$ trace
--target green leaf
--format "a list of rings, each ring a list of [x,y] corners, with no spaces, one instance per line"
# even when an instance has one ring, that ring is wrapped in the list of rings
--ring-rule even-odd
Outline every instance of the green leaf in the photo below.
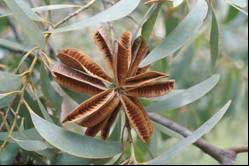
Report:
[[[170,96],[166,96],[159,98],[160,101],[153,104],[146,108],[147,111],[150,112],[158,112],[163,111],[176,109],[187,105],[199,99],[205,95],[215,87],[219,81],[220,78],[219,75],[213,75],[213,76],[206,80],[186,90],[178,92],[172,95],[171,93]]]
[[[208,6],[205,0],[198,0],[197,4],[195,6],[185,19],[175,28],[175,30],[170,33],[166,39],[147,56],[142,62],[140,66],[143,67],[155,62],[168,56],[173,54],[174,53],[180,48],[188,41],[195,36],[203,23],[203,22],[207,15],[208,11]]]
[[[210,37],[210,45],[211,53],[212,65],[215,66],[217,61],[219,57],[219,38],[220,36],[219,31],[219,27],[217,19],[214,8],[212,6],[212,23]]]
[[[190,145],[197,141],[198,140],[204,135],[211,131],[222,118],[227,111],[230,105],[231,105],[231,101],[229,101],[224,107],[211,118],[206,122],[199,128],[195,131],[189,136],[183,139],[167,151],[163,153],[159,156],[152,160],[148,162],[148,164],[153,165],[163,164],[167,164],[170,160],[171,159],[182,152],[184,150]]]
[[[0,165],[11,165],[13,164],[13,160],[15,159],[17,155],[19,150],[18,145],[10,143],[11,144],[9,144],[1,151],[0,152]]]
[[[41,88],[44,95],[52,105],[54,107],[58,110],[60,110],[62,102],[62,100],[61,96],[57,93],[53,87],[50,82],[50,79],[48,73],[45,69],[44,66],[41,66],[40,74],[41,84]]]
[[[225,0],[227,3],[235,5],[241,8],[246,8],[247,6],[247,0]]]
[[[35,127],[39,133],[48,143],[64,152],[77,157],[90,158],[96,159],[97,158],[107,158],[115,156],[117,154],[121,153],[121,148],[120,144],[112,142],[105,141],[99,140],[81,135],[68,131],[49,122],[41,118],[37,115],[31,110],[29,110],[33,123]]]
[[[14,141],[15,142],[23,149],[27,151],[39,151],[37,152],[42,151],[48,149],[49,147],[45,142],[38,140],[28,140],[16,139],[18,138],[11,137],[12,141],[13,139]]]
[[[14,97],[12,96],[0,96],[0,108],[3,108],[8,107],[9,103],[12,101]]]
[[[152,10],[149,13],[149,17],[143,25],[142,28],[142,36],[147,42],[152,32],[156,22],[160,9],[160,5],[155,5],[157,6],[153,6]]]
[[[230,5],[228,13],[224,21],[224,23],[228,23],[235,19],[239,14],[239,11],[233,7],[231,6]]]
[[[20,86],[21,84],[21,80],[20,76],[13,74],[8,72],[0,71],[0,93],[4,93],[13,91],[17,90]]]
[[[91,163],[89,159],[85,159],[76,157],[63,153],[63,154],[58,155],[55,160],[53,164],[58,165],[90,165]]]
[[[0,47],[11,49],[17,51],[21,51],[25,52],[29,51],[29,49],[16,42],[4,39],[0,39]]]
[[[23,131],[17,131],[12,133],[12,137],[14,137],[19,139],[23,139],[38,140],[42,140],[42,138],[34,128],[30,128],[32,129],[28,129]],[[3,141],[8,134],[8,132],[0,132],[0,141]]]
[[[28,4],[22,0],[15,0],[15,1],[17,4],[27,16],[31,19],[35,21],[43,21],[43,19],[34,12],[32,10]]]
[[[67,4],[55,4],[53,5],[49,5],[36,7],[31,9],[34,12],[39,12],[53,10],[63,9],[70,8],[75,8],[80,7],[79,5]],[[12,14],[13,13],[6,11],[8,12],[1,13],[0,18],[2,17],[11,16]]]
[[[31,45],[33,46],[37,46],[43,48],[45,44],[45,42],[42,31],[39,28],[29,17],[27,14],[27,12],[26,8],[23,8],[19,6],[18,0],[4,0],[4,1],[13,14],[17,21],[28,38]]]
[[[136,9],[140,2],[140,0],[121,0],[108,9],[99,13],[92,17],[88,18],[85,19],[81,21],[77,21],[76,23],[71,24],[71,25],[56,29],[50,32],[50,33],[54,33],[72,31],[82,29],[83,29],[90,26],[94,26],[108,22],[114,21],[122,18],[127,16],[128,15],[133,11]]]
[[[13,97],[14,93],[10,93],[17,90],[21,85],[21,78],[19,76],[8,72],[0,71],[0,108],[3,108],[8,106],[9,104],[13,99]]]
[[[40,100],[37,94],[38,93],[35,93],[35,97],[41,111],[44,118],[50,122],[54,123],[53,122],[53,121],[49,114],[48,113],[46,109]]]

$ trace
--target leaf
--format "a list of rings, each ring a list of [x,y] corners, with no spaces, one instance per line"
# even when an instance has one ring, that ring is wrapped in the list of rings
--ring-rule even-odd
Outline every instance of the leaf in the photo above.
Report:
[[[7,48],[12,49],[10,50],[21,51],[25,52],[29,51],[29,49],[16,42],[5,39],[0,39],[0,47]]]
[[[19,139],[12,137],[10,138],[15,141],[21,148],[27,151],[41,151],[45,150],[49,148],[48,146],[45,142],[38,140],[25,140]]]
[[[151,165],[167,164],[171,158],[172,158],[179,154],[189,146],[198,140],[204,135],[208,133],[222,118],[227,111],[230,105],[231,105],[231,101],[229,101],[226,105],[211,118],[207,121],[200,127],[196,130],[189,136],[183,139],[167,151],[163,153],[159,156],[152,160],[147,163]]]
[[[0,108],[4,108],[8,106],[11,101],[12,101],[14,97],[12,96],[0,96]]]
[[[218,60],[220,51],[219,50],[219,38],[220,36],[219,31],[219,27],[215,11],[213,7],[212,8],[212,23],[210,37],[210,45],[211,53],[212,65],[215,66],[217,61]]]
[[[19,76],[8,72],[0,71],[0,108],[2,108],[7,107],[9,103],[13,100],[13,95],[16,93],[14,93],[21,85],[21,78]]]
[[[42,138],[37,132],[34,128],[30,128],[32,129],[28,129],[23,131],[17,131],[12,133],[12,137],[14,137],[19,139],[23,139],[38,140],[42,140]],[[8,132],[0,132],[0,141],[4,140],[5,138],[8,134]]]
[[[58,110],[60,110],[61,105],[62,101],[62,99],[60,95],[56,92],[52,85],[51,85],[49,76],[47,72],[44,67],[45,66],[41,66],[40,74],[41,86],[42,91],[44,95],[49,101],[52,105],[54,107]]]
[[[181,92],[178,92],[174,95],[169,96],[171,97],[165,96],[165,100],[161,99],[161,101],[155,103],[146,108],[147,111],[150,112],[158,112],[167,110],[171,110],[179,108],[194,102],[195,101],[199,99],[205,95],[215,87],[218,82],[220,78],[219,75],[213,75],[213,76],[206,80],[188,89]]]
[[[42,31],[39,28],[28,16],[25,9],[19,6],[18,1],[19,0],[4,0],[4,1],[13,14],[16,19],[16,20],[22,28],[22,29],[27,36],[31,45],[34,46],[38,46],[41,48],[43,48],[45,44],[45,42]]]
[[[37,102],[41,111],[44,118],[50,122],[54,123],[53,122],[53,121],[49,114],[48,113],[46,109],[40,100],[36,92],[35,95],[34,93]]]
[[[71,31],[76,30],[83,29],[90,26],[93,26],[117,20],[127,16],[128,15],[133,11],[136,9],[140,2],[140,0],[121,0],[108,9],[97,14],[92,17],[77,22],[72,24],[71,25],[56,29],[48,33],[55,33]]]
[[[190,39],[194,36],[195,36],[198,31],[203,23],[203,22],[207,15],[208,11],[208,6],[205,0],[198,0],[197,4],[195,6],[185,19],[175,28],[175,30],[170,33],[166,39],[147,56],[142,62],[140,66],[141,67],[143,67],[155,62],[168,56],[173,54],[174,53],[186,43]]]
[[[11,143],[7,145],[6,146],[1,152],[0,150],[0,165],[11,165],[13,164],[13,160],[15,160],[17,155],[19,151],[18,145],[14,144],[11,144]]]
[[[44,11],[55,10],[69,8],[75,8],[80,7],[79,5],[67,4],[55,4],[53,5],[49,5],[36,7],[31,9],[34,12],[40,12]],[[8,12],[1,13],[0,18],[2,17],[11,16],[12,16],[12,13],[7,11]]]
[[[143,25],[142,28],[142,37],[143,37],[145,41],[149,41],[148,40],[152,32],[156,22],[160,9],[160,5],[155,5],[157,6],[153,6],[153,7],[149,14],[149,17]]]
[[[20,86],[21,84],[21,80],[20,76],[13,74],[8,72],[0,71],[0,93],[5,93],[17,90]]]
[[[23,11],[31,20],[38,21],[43,21],[43,19],[34,12],[32,10],[30,7],[25,1],[21,0],[14,0],[17,4]]]
[[[236,5],[238,4],[232,3],[229,2],[230,5],[239,11],[247,16],[248,16],[248,12],[239,6]]]
[[[91,162],[89,159],[85,159],[76,157],[63,153],[64,154],[59,154],[56,158],[53,164],[58,165],[90,165],[91,163]]]
[[[241,8],[246,8],[247,6],[248,1],[246,0],[225,0],[226,3],[227,1],[227,3],[235,5]]]
[[[57,126],[41,118],[37,115],[30,109],[30,114],[34,125],[38,132],[48,143],[64,152],[74,156],[86,158],[94,158],[92,159],[101,158],[108,158],[116,155],[117,154],[121,153],[121,148],[120,144],[112,142],[104,141],[99,140],[80,135],[71,132]]]

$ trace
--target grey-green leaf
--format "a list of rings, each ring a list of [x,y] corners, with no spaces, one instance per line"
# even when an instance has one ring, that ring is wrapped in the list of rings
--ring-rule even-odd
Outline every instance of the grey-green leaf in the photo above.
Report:
[[[41,66],[40,74],[41,84],[41,88],[44,95],[49,101],[52,105],[54,107],[58,110],[60,110],[62,102],[62,97],[56,92],[54,88],[51,84],[51,83],[48,73],[45,69],[44,66]]]
[[[210,45],[211,53],[212,65],[215,66],[217,61],[219,57],[219,36],[220,38],[219,33],[219,27],[216,15],[213,6],[212,9],[212,23],[210,37]]]
[[[45,142],[38,140],[30,140],[20,139],[12,137],[11,138],[13,141],[14,139],[14,143],[15,142],[23,149],[27,151],[39,151],[37,152],[42,151],[48,149],[49,147]]]
[[[100,24],[117,20],[127,16],[128,15],[133,11],[136,9],[140,2],[140,0],[121,0],[108,9],[93,16],[85,19],[64,27],[56,29],[50,32],[50,33],[54,33],[72,31],[82,29],[83,29],[90,26],[95,26]]]
[[[180,48],[188,41],[195,36],[202,25],[207,15],[208,11],[208,6],[206,1],[204,0],[198,0],[197,4],[195,6],[185,19],[175,28],[175,30],[170,33],[167,38],[146,57],[142,62],[140,66],[141,67],[146,66],[157,61],[166,57],[173,54],[174,53]]]
[[[33,8],[32,9],[33,12],[40,12],[44,11],[55,10],[69,8],[73,8],[80,7],[79,5],[65,4],[54,4],[56,5],[51,5],[41,6]],[[0,18],[3,17],[10,16],[13,14],[10,12],[3,12],[5,13],[1,13]]]
[[[20,86],[21,84],[21,80],[20,76],[13,74],[8,72],[0,71],[0,93],[4,93],[13,91],[17,90]]]
[[[155,5],[157,6],[153,6],[152,11],[148,14],[150,15],[149,17],[143,25],[142,28],[142,36],[147,42],[152,32],[157,19],[158,14],[159,14],[160,9],[160,5]]]
[[[17,51],[20,51],[27,52],[29,49],[22,45],[16,42],[5,39],[0,39],[0,47],[1,47]]]
[[[220,78],[219,75],[213,75],[213,76],[206,80],[186,90],[181,91],[169,96],[165,96],[158,100],[160,100],[160,101],[153,104],[146,108],[147,111],[150,112],[159,112],[163,111],[176,109],[187,105],[199,99],[205,95],[209,92],[216,86],[219,81]]]
[[[35,46],[37,46],[43,48],[45,44],[45,42],[42,31],[39,28],[29,17],[26,12],[24,8],[20,7],[18,3],[18,0],[4,0],[4,1],[14,16],[21,27],[23,31],[29,39],[30,45]]]
[[[54,123],[53,122],[53,121],[49,114],[48,113],[46,109],[40,100],[37,94],[38,93],[35,93],[35,97],[41,111],[44,118],[50,122]]]
[[[246,8],[247,6],[248,1],[246,0],[225,0],[227,3],[235,5],[241,8]]]
[[[58,165],[89,165],[91,164],[91,160],[82,158],[75,157],[64,153],[59,155],[58,155],[55,160],[53,164]]]
[[[32,10],[28,4],[22,0],[15,0],[15,1],[20,8],[21,8],[23,12],[25,12],[26,15],[31,19],[35,21],[42,21],[43,19],[34,12]]]
[[[151,165],[156,165],[167,164],[170,160],[171,159],[182,152],[184,150],[190,145],[197,141],[199,139],[204,135],[211,131],[222,118],[227,111],[230,105],[231,105],[231,101],[229,101],[224,107],[211,118],[189,136],[183,139],[167,151],[163,153],[159,156],[152,160],[147,163]]]
[[[99,140],[81,135],[68,131],[45,120],[41,118],[37,115],[31,110],[30,111],[31,117],[34,125],[38,132],[48,143],[64,152],[77,157],[90,158],[107,158],[112,157],[120,153],[121,153],[121,147],[119,143],[110,142],[106,141]]]

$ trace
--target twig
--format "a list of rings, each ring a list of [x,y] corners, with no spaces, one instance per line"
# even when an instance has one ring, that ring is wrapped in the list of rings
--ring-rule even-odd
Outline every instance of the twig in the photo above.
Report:
[[[219,162],[220,164],[225,165],[234,165],[235,163],[236,158],[239,153],[243,153],[248,152],[248,147],[244,147],[227,149],[223,149],[209,143],[205,140],[204,139],[200,139],[193,144],[198,147],[200,149],[205,153],[209,155]],[[153,113],[148,113],[150,118],[155,122],[164,126],[179,134],[184,137],[190,136],[192,133],[193,132],[183,126],[180,125],[157,114]]]
[[[237,154],[244,153],[248,153],[248,147],[237,147],[233,148],[228,149],[232,151],[233,151]]]
[[[54,28],[56,28],[63,24],[67,21],[71,19],[72,18],[77,15],[84,10],[88,9],[96,0],[91,0],[91,1],[84,6],[83,6],[74,12],[70,14],[66,17],[57,23],[55,24]]]

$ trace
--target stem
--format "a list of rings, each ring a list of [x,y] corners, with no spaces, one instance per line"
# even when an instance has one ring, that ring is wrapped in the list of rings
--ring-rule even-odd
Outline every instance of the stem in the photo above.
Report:
[[[68,15],[68,16],[61,20],[57,23],[55,24],[54,28],[56,28],[63,24],[67,21],[69,20],[80,13],[81,12],[89,8],[96,0],[91,0],[91,1],[84,6],[83,6],[74,12]]]
[[[236,148],[227,149],[223,149],[209,143],[205,140],[204,139],[200,139],[193,144],[196,146],[205,153],[212,157],[220,163],[220,164],[225,165],[234,165],[234,163],[236,159],[238,153],[241,153],[248,152],[248,147]],[[167,128],[168,128],[184,137],[187,137],[191,135],[192,133],[192,131],[191,131],[183,126],[182,126],[177,123],[167,119],[157,114],[153,113],[148,113],[150,119],[157,123],[162,125]]]

